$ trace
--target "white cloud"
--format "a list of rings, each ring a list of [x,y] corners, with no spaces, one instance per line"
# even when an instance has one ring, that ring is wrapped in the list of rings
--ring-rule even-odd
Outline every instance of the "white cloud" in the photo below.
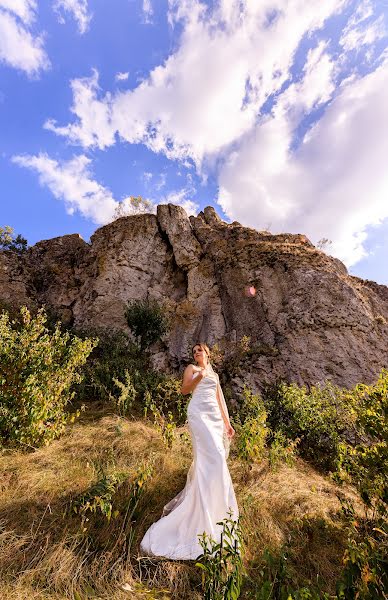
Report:
[[[72,214],[76,211],[100,225],[111,221],[118,202],[113,197],[111,191],[94,180],[90,168],[90,159],[84,155],[77,156],[68,161],[60,162],[50,158],[47,154],[41,154],[37,156],[21,155],[11,158],[14,163],[32,170],[39,174],[39,180],[42,186],[47,186],[55,197],[64,201],[68,213]]]
[[[388,171],[386,167],[388,152],[388,121],[386,117],[386,99],[388,92],[388,60],[380,68],[362,78],[352,78],[344,83],[338,95],[295,153],[289,151],[293,133],[291,124],[284,113],[271,117],[246,138],[221,171],[220,180],[219,202],[230,217],[260,228],[270,221],[273,231],[289,231],[305,233],[316,242],[324,236],[334,241],[331,252],[342,259],[349,267],[365,256],[366,227],[381,223],[388,215]]]
[[[96,146],[103,148],[111,145],[115,142],[114,129],[112,124],[110,94],[107,94],[104,101],[98,101],[97,94],[99,89],[97,72],[94,70],[92,76],[87,78],[73,80],[71,84],[73,92],[74,103],[71,109],[79,118],[82,125],[76,123],[61,127],[56,127],[54,120],[49,120],[45,123],[44,127],[68,138],[70,142],[80,143],[83,147]]]
[[[196,215],[199,211],[199,204],[189,198],[192,196],[194,191],[191,187],[187,188],[183,188],[179,190],[175,190],[171,191],[161,199],[160,203],[166,204],[171,203],[183,207],[188,215]]]
[[[57,14],[60,22],[64,24],[65,20],[63,13],[69,13],[75,20],[77,24],[79,32],[82,34],[86,32],[92,17],[88,10],[88,0],[55,0],[53,7]]]
[[[127,80],[129,76],[129,72],[118,72],[115,77],[116,81],[123,81]]]
[[[347,52],[354,49],[359,49],[363,46],[373,44],[377,41],[384,38],[387,34],[384,22],[384,15],[379,15],[381,16],[367,26],[363,26],[353,27],[347,30],[341,38],[340,43]]]
[[[143,81],[132,90],[105,92],[99,88],[97,70],[89,77],[72,81],[74,120],[63,126],[51,119],[45,127],[75,144],[103,149],[119,141],[145,144],[149,149],[186,164],[191,160],[203,178],[212,169],[219,178],[219,202],[231,218],[261,228],[269,223],[278,231],[301,231],[316,241],[324,236],[332,239],[335,254],[351,265],[363,256],[366,226],[380,222],[388,214],[382,199],[387,196],[386,170],[381,158],[387,155],[387,120],[384,106],[386,63],[373,73],[357,77],[348,71],[354,47],[366,43],[370,52],[384,30],[381,18],[374,16],[374,5],[367,1],[360,2],[345,28],[341,39],[342,51],[333,56],[333,28],[325,30],[325,21],[351,4],[346,0],[327,0],[318,4],[301,0],[262,0],[258,2],[242,2],[238,0],[217,0],[209,7],[197,0],[169,0],[169,23],[182,31],[177,49]],[[165,195],[163,201],[186,205],[190,213],[197,210],[190,185]],[[312,45],[298,74],[294,62],[302,41]],[[298,65],[303,56],[297,55]]]
[[[349,20],[349,21],[345,30],[349,30],[349,29],[353,28],[370,17],[374,15],[374,8],[371,0],[361,0],[358,5],[354,13]]]
[[[143,0],[143,4],[142,6],[144,18],[144,22],[147,24],[152,24],[152,19],[154,11],[153,12],[153,7],[151,1],[152,0]]]
[[[133,90],[98,96],[97,76],[73,82],[75,123],[58,127],[54,121],[49,122],[50,129],[85,147],[92,146],[103,148],[113,143],[116,131],[122,140],[133,143],[143,143],[155,152],[162,152],[170,158],[183,160],[190,157],[200,168],[207,157],[218,154],[253,128],[262,105],[271,94],[278,92],[289,77],[295,51],[303,37],[322,27],[326,19],[341,8],[347,0],[328,0],[320,4],[307,3],[303,0],[268,0],[243,4],[236,0],[222,0],[206,19],[204,5],[194,0],[186,0],[170,4],[171,22],[182,20],[184,24],[180,47],[164,63],[153,70],[148,78]],[[102,119],[91,119],[83,101],[87,97],[94,113],[98,109],[106,116]]]
[[[34,21],[37,8],[37,4],[36,0],[0,0],[0,8],[16,15],[23,23],[29,25]]]
[[[36,76],[42,70],[48,69],[50,65],[49,60],[44,49],[44,40],[42,35],[36,36],[28,29],[35,17],[36,2],[29,0],[17,0],[11,2],[10,0],[0,0],[0,60],[10,66],[21,70],[25,72],[30,76]]]

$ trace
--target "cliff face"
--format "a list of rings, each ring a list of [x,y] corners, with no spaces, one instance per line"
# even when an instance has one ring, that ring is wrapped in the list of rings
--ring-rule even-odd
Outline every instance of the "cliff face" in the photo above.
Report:
[[[329,379],[341,385],[351,386],[360,381],[372,382],[383,366],[388,366],[388,288],[350,276],[342,263],[318,250],[302,235],[274,235],[221,221],[211,206],[195,217],[188,217],[182,208],[172,205],[159,205],[157,215],[147,214],[122,218],[96,231],[89,245],[76,234],[39,242],[20,257],[10,252],[0,252],[0,299],[30,306],[43,303],[52,307],[61,319],[76,326],[100,326],[126,328],[123,309],[128,299],[151,297],[163,301],[172,318],[173,327],[166,344],[165,358],[173,368],[179,368],[188,359],[190,345],[197,340],[232,344],[246,334],[256,348],[244,377],[252,386],[281,378],[300,382],[313,383]]]

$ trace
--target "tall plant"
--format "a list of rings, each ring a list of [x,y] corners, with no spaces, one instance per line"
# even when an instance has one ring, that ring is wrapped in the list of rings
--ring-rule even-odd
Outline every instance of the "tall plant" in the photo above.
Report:
[[[92,339],[82,340],[68,332],[62,332],[59,322],[52,332],[45,326],[47,315],[42,307],[34,318],[26,307],[21,307],[19,320],[11,320],[7,312],[0,314],[0,435],[3,444],[21,443],[34,446],[47,444],[62,433],[67,422],[75,418],[64,409],[74,396],[75,392],[71,390],[71,386],[82,379],[80,370],[98,340]]]

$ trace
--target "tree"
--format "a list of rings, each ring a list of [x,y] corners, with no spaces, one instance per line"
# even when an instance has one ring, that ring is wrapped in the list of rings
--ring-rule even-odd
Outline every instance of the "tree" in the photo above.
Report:
[[[22,253],[27,249],[28,245],[27,240],[19,234],[15,236],[13,228],[7,225],[4,227],[0,227],[0,250],[10,250],[18,253]]]
[[[317,248],[325,252],[331,247],[333,242],[330,239],[326,238],[321,238],[317,243]]]
[[[140,196],[130,196],[119,202],[115,209],[113,220],[126,216],[128,216],[146,213],[150,213],[154,212],[154,205],[150,200],[144,199]]]
[[[132,332],[139,342],[140,349],[144,351],[152,344],[160,339],[168,331],[168,320],[163,309],[156,300],[144,299],[146,300],[133,300],[129,301],[125,312],[127,323]]]

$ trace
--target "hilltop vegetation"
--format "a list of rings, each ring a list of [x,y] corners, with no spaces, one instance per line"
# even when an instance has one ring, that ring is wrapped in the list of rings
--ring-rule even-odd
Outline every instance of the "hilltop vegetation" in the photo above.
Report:
[[[220,572],[215,569],[202,570],[192,561],[156,560],[139,556],[139,543],[147,527],[160,516],[163,507],[184,485],[193,454],[186,419],[187,397],[181,396],[178,376],[151,369],[149,343],[166,333],[167,325],[146,312],[132,311],[132,317],[155,323],[155,336],[147,339],[110,331],[68,331],[47,319],[43,309],[33,316],[25,309],[12,318],[4,311],[0,320],[0,430],[1,438],[0,555],[1,599],[73,599],[102,598],[112,600],[131,598],[217,599],[239,597],[226,594],[221,582],[210,582],[213,573],[233,573],[233,564],[241,581],[240,598],[253,600],[327,598],[362,599],[383,598],[387,588],[387,444],[388,372],[383,370],[375,385],[359,385],[350,391],[328,384],[309,388],[281,382],[260,394],[246,387],[229,409],[237,434],[232,443],[229,466],[242,516],[242,565],[236,565],[231,555]],[[218,347],[213,350],[227,398],[231,399],[230,373],[241,360],[247,360],[252,349],[248,337],[237,342],[227,359]],[[161,314],[160,307],[150,306],[146,309]]]

